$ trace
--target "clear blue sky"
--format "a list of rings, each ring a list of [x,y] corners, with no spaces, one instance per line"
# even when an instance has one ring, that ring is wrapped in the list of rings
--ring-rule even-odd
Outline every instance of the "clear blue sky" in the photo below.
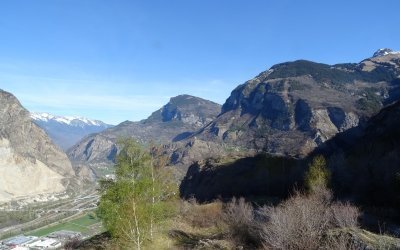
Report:
[[[222,104],[235,87],[276,63],[299,59],[307,59],[326,63],[357,62],[372,55],[377,48],[388,47],[400,51],[400,1],[344,0],[339,1],[257,0],[96,0],[5,0],[0,2],[0,88],[11,92],[17,96],[25,107],[31,111],[44,111],[60,115],[79,115],[103,120],[115,124],[125,120],[141,120],[167,102],[170,97],[185,93],[209,99]]]

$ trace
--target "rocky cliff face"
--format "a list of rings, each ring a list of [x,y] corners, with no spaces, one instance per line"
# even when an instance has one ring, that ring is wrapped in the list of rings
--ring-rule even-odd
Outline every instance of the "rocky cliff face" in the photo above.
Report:
[[[100,133],[89,136],[85,138],[68,151],[68,155],[72,161],[76,162],[93,164],[98,163],[112,162],[117,152],[117,148],[116,143],[118,138],[127,137],[132,137],[143,143],[147,143],[151,142],[165,144],[182,140],[190,136],[196,131],[209,123],[220,113],[221,105],[196,97],[187,95],[181,95],[173,98],[160,109],[156,111],[148,118],[139,122],[133,122],[127,121],[106,130]]]
[[[60,192],[65,190],[70,181],[70,178],[74,177],[74,171],[66,155],[58,147],[53,144],[44,131],[31,121],[29,112],[23,108],[16,98],[10,93],[0,90],[0,174],[1,178],[0,187],[0,201],[6,201],[23,196],[27,196],[39,194]]]
[[[198,138],[271,153],[303,157],[334,135],[356,126],[378,111],[384,106],[400,98],[400,54],[395,52],[383,52],[356,64],[344,64],[328,65],[302,60],[279,64],[234,89],[222,108],[222,112],[214,121],[196,134]]]
[[[368,205],[379,206],[395,206],[400,207],[400,199],[399,195],[400,181],[400,100],[394,104],[386,107],[363,124],[336,135],[315,149],[308,157],[301,159],[295,159],[290,157],[261,154],[251,157],[237,159],[231,158],[230,162],[210,160],[196,162],[190,166],[180,186],[180,196],[187,199],[194,197],[200,201],[211,201],[217,198],[224,198],[258,196],[271,196],[284,197],[292,192],[293,188],[301,189],[305,172],[309,164],[315,155],[325,155],[331,174],[330,185],[337,197]]]

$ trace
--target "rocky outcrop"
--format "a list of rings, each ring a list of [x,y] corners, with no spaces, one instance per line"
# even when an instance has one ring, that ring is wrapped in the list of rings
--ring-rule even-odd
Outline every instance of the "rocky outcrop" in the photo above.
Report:
[[[68,151],[68,155],[73,162],[81,164],[103,164],[105,163],[112,164],[118,151],[116,144],[119,138],[130,137],[134,138],[142,143],[169,144],[173,142],[180,144],[179,141],[188,138],[196,131],[211,122],[220,112],[221,105],[197,97],[186,95],[181,95],[176,97],[171,98],[169,102],[160,109],[151,114],[147,119],[137,122],[126,121],[112,128],[110,128],[100,133],[91,135],[85,138]],[[171,153],[177,154],[181,154],[176,151],[176,145],[170,145]],[[182,153],[184,150],[184,145],[182,149]],[[181,159],[182,157],[176,157]]]
[[[400,53],[383,51],[357,64],[346,64],[326,65],[303,60],[279,64],[234,89],[222,108],[222,112],[214,121],[195,134],[198,138],[240,147],[276,154],[304,157],[314,149],[337,134],[359,125],[392,101],[400,99]]]
[[[1,178],[0,187],[0,201],[5,201],[19,197],[47,193],[55,193],[64,191],[74,177],[74,171],[67,157],[58,147],[53,144],[44,131],[31,121],[29,112],[23,108],[16,98],[10,93],[0,90],[0,153],[1,157],[0,164],[0,174]]]

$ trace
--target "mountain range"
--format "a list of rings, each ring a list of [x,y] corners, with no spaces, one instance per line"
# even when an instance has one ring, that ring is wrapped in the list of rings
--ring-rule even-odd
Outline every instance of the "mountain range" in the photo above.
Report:
[[[97,133],[102,131],[113,126],[98,120],[91,120],[83,117],[69,116],[57,116],[46,113],[31,112],[31,117],[37,125],[44,129],[53,141],[56,144],[65,151],[78,142],[86,136],[93,133]]]
[[[362,124],[384,107],[400,98],[400,53],[387,49],[380,49],[372,56],[358,63],[343,63],[331,65],[302,60],[277,64],[234,89],[222,107],[217,104],[187,95],[172,98],[170,102],[147,119],[139,122],[124,122],[112,128],[86,138],[73,147],[68,152],[70,159],[84,164],[96,162],[112,162],[117,151],[115,144],[118,137],[126,136],[135,138],[141,142],[154,142],[164,144],[164,154],[169,155],[170,165],[180,165],[185,169],[192,163],[198,160],[236,154],[253,155],[258,152],[301,158],[305,157],[315,149],[337,134]],[[199,112],[195,109],[200,107],[210,113]]]

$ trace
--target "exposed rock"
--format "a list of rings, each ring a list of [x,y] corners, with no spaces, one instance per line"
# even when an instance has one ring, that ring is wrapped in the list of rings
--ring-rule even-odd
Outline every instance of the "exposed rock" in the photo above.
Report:
[[[36,195],[36,194],[53,193],[64,191],[69,184],[73,181],[74,171],[66,155],[56,146],[51,141],[43,130],[33,123],[27,110],[23,108],[16,98],[10,93],[0,90],[0,152],[1,156],[0,165],[1,178],[0,187],[0,201],[5,201],[23,196]]]
[[[114,140],[101,134],[95,134],[97,135],[87,137],[78,143],[73,149],[69,151],[69,156],[77,162],[96,162],[113,161],[117,153],[117,148]]]
[[[234,89],[222,108],[221,114],[211,123],[194,135],[200,139],[276,154],[304,157],[315,148],[338,133],[354,127],[366,120],[386,105],[400,98],[400,54],[392,52],[383,53],[379,56],[367,59],[357,64],[345,64],[329,65],[316,63],[303,60],[279,64]],[[371,68],[365,70],[366,65]]]

